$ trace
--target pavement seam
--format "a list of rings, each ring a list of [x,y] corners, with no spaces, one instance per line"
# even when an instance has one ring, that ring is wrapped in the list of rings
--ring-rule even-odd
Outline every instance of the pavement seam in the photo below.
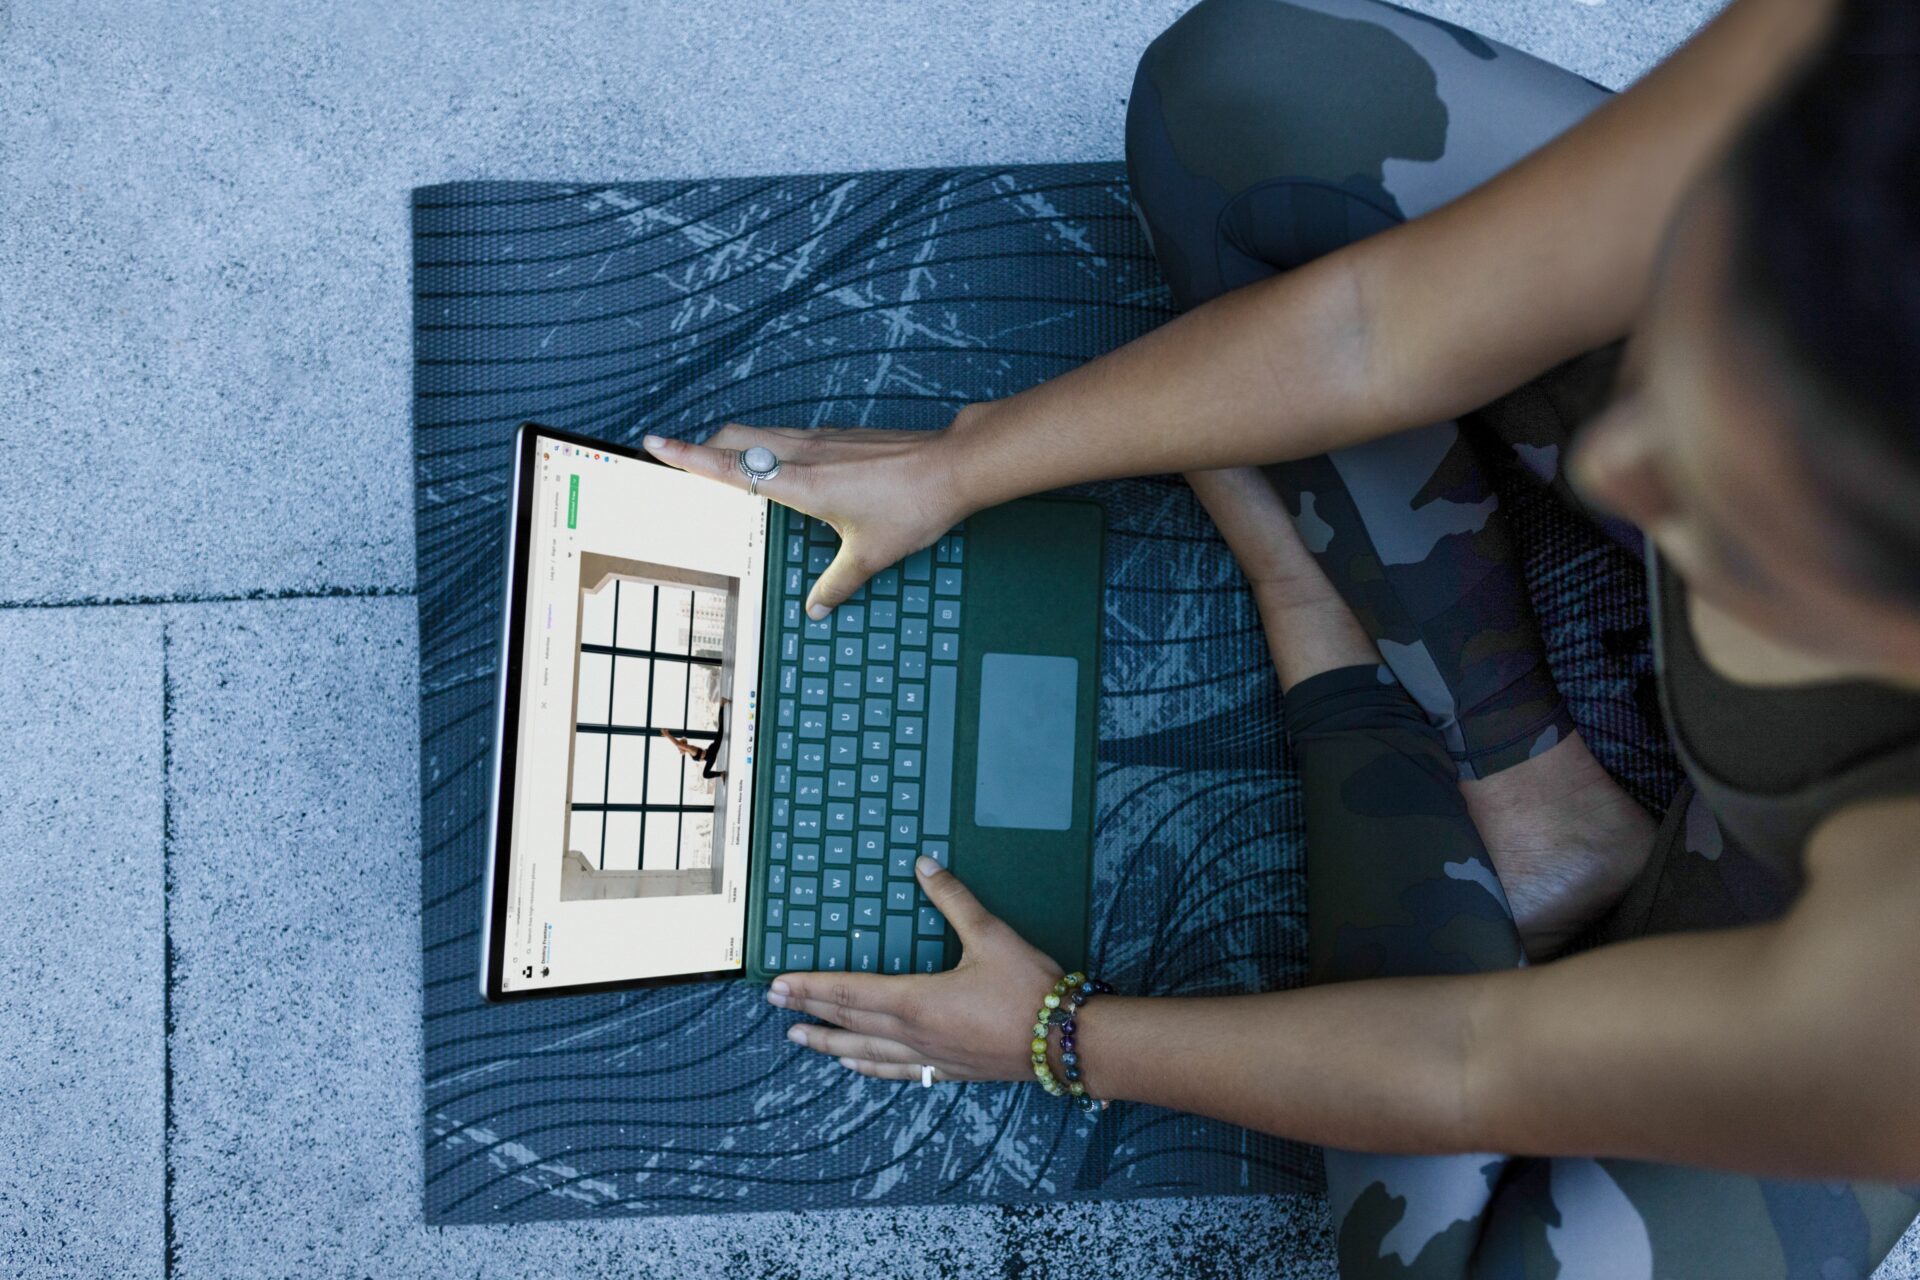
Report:
[[[346,599],[412,597],[419,594],[416,586],[386,586],[382,587],[325,587],[308,589],[294,588],[275,590],[265,589],[229,594],[206,594],[105,596],[55,600],[0,601],[0,611],[128,606],[160,606],[314,599]]]
[[[162,622],[162,861],[163,903],[162,934],[163,956],[163,1123],[162,1135],[163,1209],[163,1276],[173,1277],[178,1259],[174,1196],[173,1140],[175,1131],[172,1048],[175,1025],[173,1013],[174,949],[170,928],[173,887],[172,853],[175,841],[172,764],[172,718],[174,699],[170,660],[170,623]]]

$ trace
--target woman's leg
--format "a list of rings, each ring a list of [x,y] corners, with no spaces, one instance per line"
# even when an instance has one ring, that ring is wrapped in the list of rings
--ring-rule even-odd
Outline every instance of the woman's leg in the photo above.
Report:
[[[1577,77],[1461,30],[1372,0],[1204,0],[1155,41],[1141,61],[1127,120],[1128,165],[1137,207],[1178,304],[1189,307],[1424,212],[1476,186],[1585,115],[1606,93]],[[1526,590],[1491,487],[1454,422],[1268,469],[1319,564],[1377,642],[1389,666],[1441,731],[1536,955],[1562,944],[1624,888],[1643,861],[1654,824],[1605,774],[1577,735],[1547,666]]]
[[[1256,471],[1198,473],[1193,479],[1251,583],[1284,690],[1286,718],[1307,805],[1310,972],[1314,982],[1386,976],[1489,971],[1524,964],[1518,931],[1463,800],[1444,741],[1393,675],[1280,510],[1280,499]],[[1782,1182],[1635,1161],[1507,1158],[1495,1155],[1404,1157],[1327,1151],[1326,1171],[1343,1277],[1413,1280],[1524,1280],[1589,1276],[1624,1280],[1867,1276],[1920,1209],[1920,1195],[1887,1186]],[[1713,924],[1689,915],[1676,928]]]

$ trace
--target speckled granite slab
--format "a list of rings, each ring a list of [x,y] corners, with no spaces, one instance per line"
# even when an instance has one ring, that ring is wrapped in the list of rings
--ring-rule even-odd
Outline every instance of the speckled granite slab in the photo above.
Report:
[[[1303,1190],[1318,1183],[1313,1150],[1206,1120],[1122,1104],[1091,1126],[1030,1086],[972,1085],[926,1089],[864,1080],[784,1039],[788,1021],[753,988],[729,983],[488,1008],[474,994],[491,702],[510,433],[526,417],[621,442],[652,432],[697,439],[720,422],[933,428],[969,401],[1007,395],[1119,345],[1171,316],[1116,164],[621,184],[462,183],[415,192],[416,496],[421,632],[426,1211],[429,1222]],[[1149,479],[1088,487],[1110,516],[1100,734],[1093,965],[1125,991],[1245,992],[1297,981],[1304,949],[1299,806],[1256,614],[1230,556],[1181,482]],[[1647,677],[1636,567],[1534,496],[1512,502],[1562,683],[1603,759],[1646,793],[1668,780],[1632,693]]]

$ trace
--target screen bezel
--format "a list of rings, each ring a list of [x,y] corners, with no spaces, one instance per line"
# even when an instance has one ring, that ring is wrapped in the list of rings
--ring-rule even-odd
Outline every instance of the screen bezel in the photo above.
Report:
[[[494,1003],[705,982],[743,980],[751,971],[751,899],[747,902],[739,968],[644,977],[510,991],[503,988],[504,955],[510,863],[521,678],[525,645],[526,571],[531,552],[535,441],[542,437],[653,465],[666,466],[645,451],[527,421],[520,425],[515,436],[510,520],[494,723],[489,839],[487,851],[479,982],[482,998]],[[750,896],[754,866],[754,805],[748,796],[742,877]]]

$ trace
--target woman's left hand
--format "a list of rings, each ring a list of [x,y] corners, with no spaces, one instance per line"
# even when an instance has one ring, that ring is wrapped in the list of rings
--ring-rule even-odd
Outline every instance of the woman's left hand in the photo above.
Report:
[[[929,899],[955,929],[963,950],[957,967],[938,974],[889,976],[838,971],[789,972],[773,981],[768,1002],[814,1016],[834,1025],[794,1024],[788,1037],[813,1050],[840,1058],[844,1066],[876,1078],[917,1081],[921,1064],[931,1064],[946,1080],[1021,1080],[1032,1075],[1030,1048],[1035,1011],[1064,970],[986,909],[954,875],[924,856],[916,861],[916,874]]]

